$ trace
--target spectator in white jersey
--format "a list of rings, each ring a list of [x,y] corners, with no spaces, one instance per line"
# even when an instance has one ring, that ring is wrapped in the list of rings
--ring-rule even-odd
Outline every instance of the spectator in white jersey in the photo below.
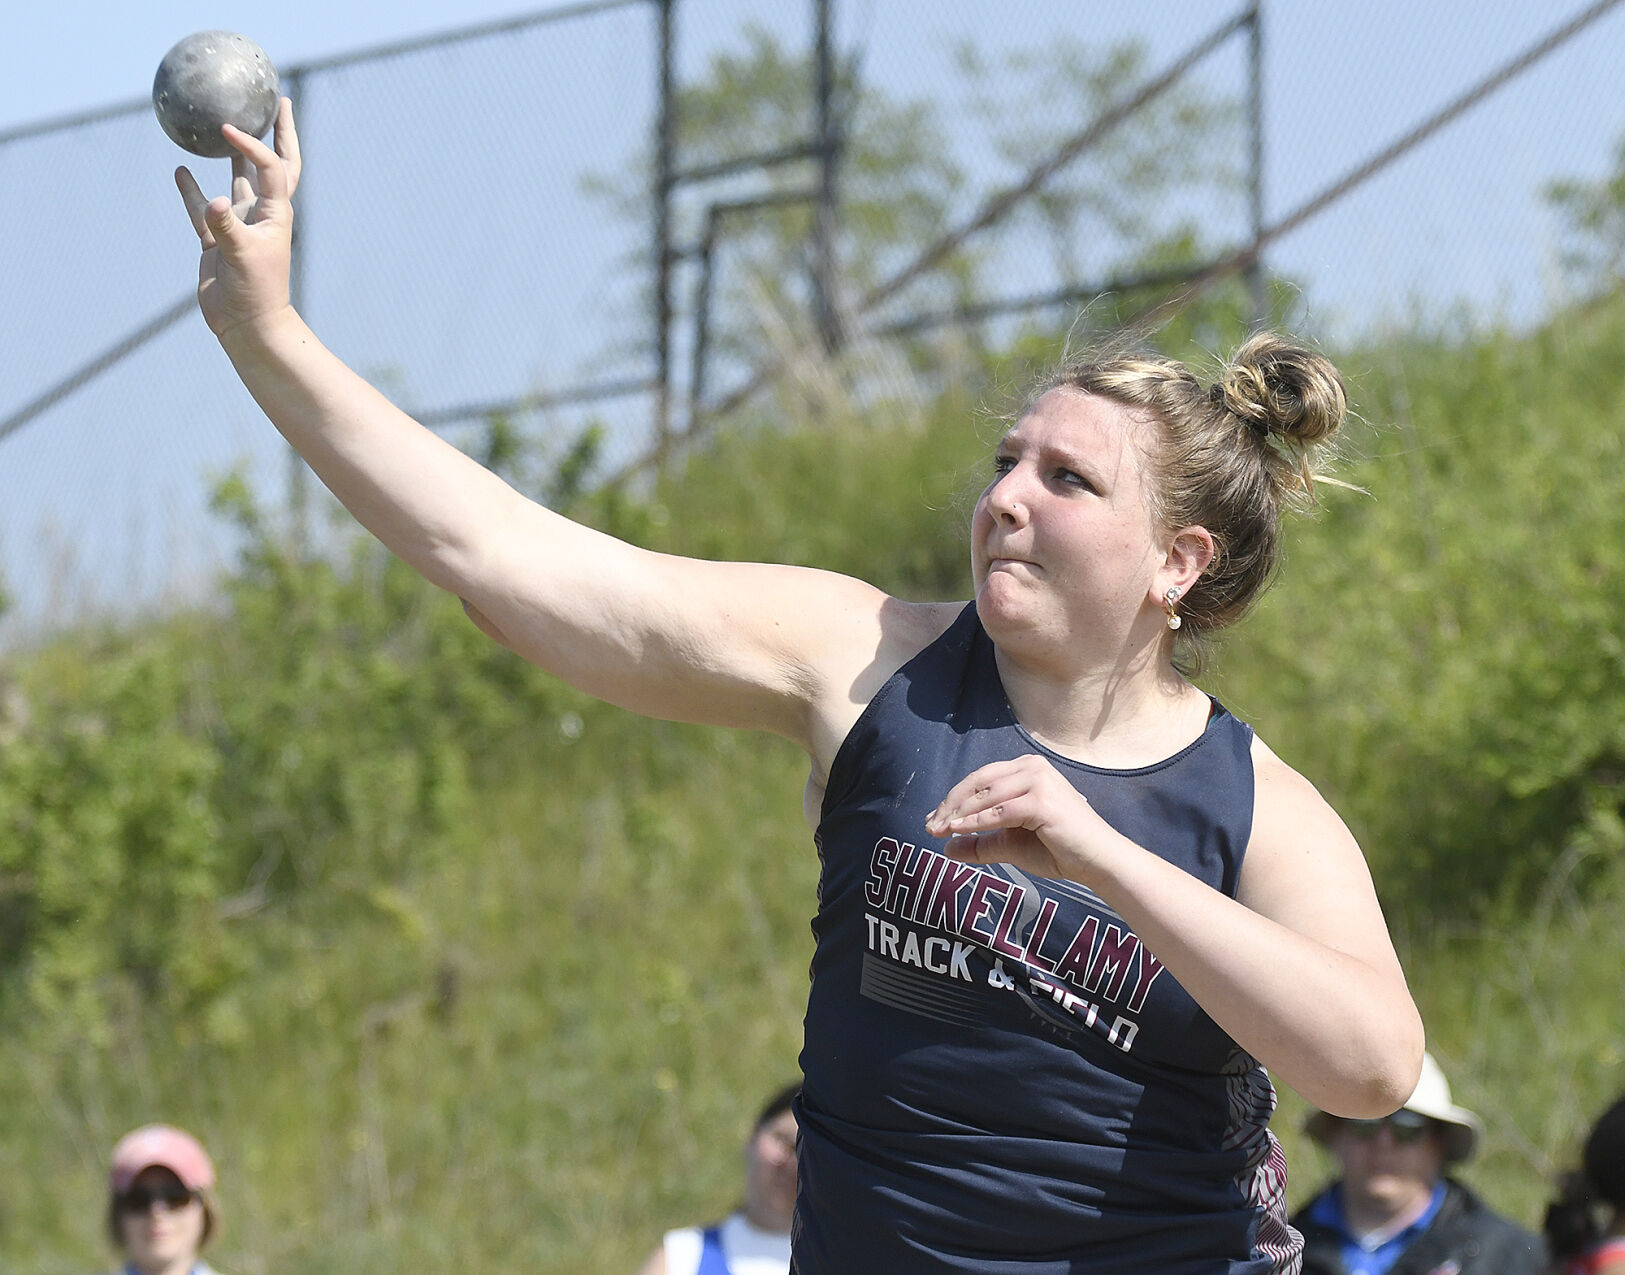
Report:
[[[757,1116],[744,1147],[745,1189],[742,1204],[720,1222],[671,1230],[640,1269],[639,1275],[787,1275],[790,1256],[790,1234],[797,1186],[796,1159],[797,1122],[791,1106],[800,1089],[799,1081],[774,1094]]]

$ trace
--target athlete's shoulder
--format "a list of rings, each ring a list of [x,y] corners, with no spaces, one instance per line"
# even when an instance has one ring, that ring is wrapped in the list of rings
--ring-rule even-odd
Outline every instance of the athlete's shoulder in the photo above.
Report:
[[[1360,848],[1346,824],[1309,779],[1289,765],[1255,734],[1250,748],[1254,772],[1254,800],[1253,823],[1242,873],[1242,896],[1257,905],[1276,888],[1322,880],[1369,888],[1369,876]]]
[[[1250,746],[1256,789],[1256,800],[1262,814],[1271,815],[1329,817],[1335,820],[1337,816],[1320,792],[1310,780],[1279,757],[1257,732],[1252,732]]]

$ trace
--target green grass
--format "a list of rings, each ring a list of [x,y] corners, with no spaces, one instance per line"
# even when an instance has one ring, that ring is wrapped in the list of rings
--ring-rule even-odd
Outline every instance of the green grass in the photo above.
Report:
[[[567,692],[480,638],[455,607],[365,546],[337,564],[300,566],[260,531],[231,589],[231,612],[68,636],[5,670],[30,711],[0,719],[0,1152],[15,1166],[0,1206],[7,1268],[76,1275],[101,1263],[102,1156],[126,1128],[156,1117],[190,1126],[218,1156],[226,1221],[216,1264],[235,1275],[364,1275],[431,1266],[515,1275],[632,1270],[667,1227],[719,1215],[735,1202],[745,1127],[760,1100],[796,1070],[817,872],[794,749],[754,736],[641,721]],[[1283,581],[1222,652],[1211,684],[1342,811],[1367,849],[1435,1050],[1462,1100],[1486,1117],[1485,1152],[1466,1175],[1509,1214],[1532,1226],[1585,1121],[1625,1086],[1625,1033],[1616,1010],[1625,931],[1625,678],[1625,464],[1625,314],[1606,308],[1529,337],[1413,338],[1343,357],[1369,430],[1350,476],[1373,495],[1331,492],[1322,516],[1294,526]],[[906,597],[965,595],[964,517],[996,422],[959,397],[818,418],[725,436],[646,494],[582,499],[577,514],[661,549],[809,563],[865,576]],[[1277,1124],[1301,1202],[1330,1169],[1300,1133],[1304,1104],[1284,1092]],[[223,505],[253,532],[264,524],[245,491],[227,491]]]

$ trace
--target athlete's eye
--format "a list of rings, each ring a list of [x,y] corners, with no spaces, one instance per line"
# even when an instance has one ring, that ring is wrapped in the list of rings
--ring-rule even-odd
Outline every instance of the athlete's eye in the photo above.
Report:
[[[993,462],[993,471],[996,476],[1002,476],[1008,473],[1015,467],[1016,461],[1013,456],[1006,454],[995,455]]]

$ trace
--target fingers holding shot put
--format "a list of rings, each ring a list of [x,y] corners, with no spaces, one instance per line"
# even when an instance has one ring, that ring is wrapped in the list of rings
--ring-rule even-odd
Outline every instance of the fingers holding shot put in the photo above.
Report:
[[[199,302],[211,330],[222,336],[236,326],[287,306],[293,211],[290,198],[297,183],[302,163],[290,101],[284,97],[279,103],[275,131],[275,149],[228,123],[220,130],[234,150],[232,194],[209,199],[187,167],[177,169],[174,178],[203,251],[199,275]]]
[[[275,204],[292,199],[303,166],[290,98],[281,98],[275,122],[274,148],[230,124],[221,125],[222,138],[232,146],[232,184],[228,202],[240,220],[250,224],[272,217]],[[200,237],[207,232],[205,213],[211,201],[202,194],[201,187],[187,167],[181,165],[174,174]]]

